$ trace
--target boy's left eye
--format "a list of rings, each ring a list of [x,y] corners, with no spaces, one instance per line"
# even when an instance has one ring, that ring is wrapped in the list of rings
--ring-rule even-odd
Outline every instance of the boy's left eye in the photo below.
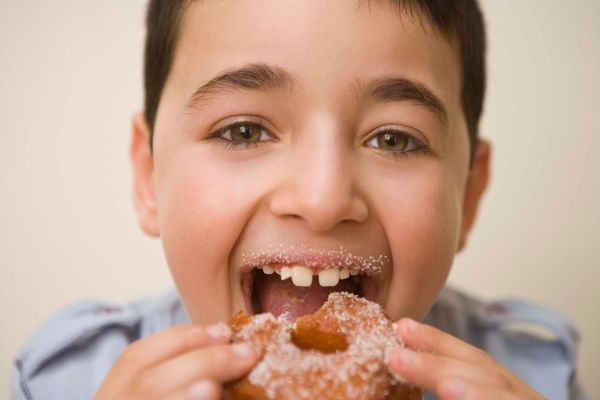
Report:
[[[385,129],[378,132],[365,143],[367,147],[383,150],[391,153],[394,155],[405,155],[410,152],[415,151],[427,152],[427,146],[406,132],[394,129]]]

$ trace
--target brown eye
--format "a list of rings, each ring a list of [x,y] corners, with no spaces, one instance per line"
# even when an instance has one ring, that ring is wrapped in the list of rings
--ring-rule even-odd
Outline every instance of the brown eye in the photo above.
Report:
[[[410,135],[401,131],[387,130],[377,134],[367,141],[366,146],[379,149],[395,153],[401,153],[410,151],[418,147],[417,141]]]
[[[385,150],[396,151],[405,151],[408,146],[409,140],[407,136],[403,134],[394,132],[385,132],[376,136],[377,143],[378,147]]]
[[[256,145],[262,142],[272,140],[273,136],[261,125],[252,123],[237,123],[226,127],[218,131],[216,135],[215,135],[229,142],[233,145],[247,146],[252,145]]]
[[[240,143],[254,143],[260,140],[263,130],[261,126],[255,125],[246,124],[242,125],[239,125],[229,128],[232,141]]]
[[[413,135],[402,130],[388,128],[381,130],[370,138],[365,144],[366,146],[388,154],[395,157],[406,156],[417,153],[430,154],[429,147],[423,144],[420,140],[416,139]]]

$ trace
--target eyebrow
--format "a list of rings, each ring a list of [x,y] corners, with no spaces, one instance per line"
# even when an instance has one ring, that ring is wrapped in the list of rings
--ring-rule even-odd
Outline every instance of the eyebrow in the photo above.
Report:
[[[434,94],[426,85],[406,78],[388,77],[383,77],[370,82],[366,87],[358,81],[357,86],[360,93],[365,94],[378,100],[383,102],[404,101],[411,101],[426,107],[440,118],[444,125],[448,125],[448,111],[441,99]]]
[[[279,90],[292,89],[296,80],[290,73],[278,67],[270,66],[266,64],[248,64],[240,68],[228,70],[219,74],[197,89],[191,97],[188,106],[194,108],[198,108],[213,95],[224,93],[230,93],[242,90],[273,91]]]
[[[292,90],[296,83],[294,76],[289,72],[279,67],[261,63],[257,64],[247,64],[242,67],[224,71],[198,88],[190,98],[188,107],[199,108],[214,95],[226,93],[232,93],[245,90],[262,91]],[[448,124],[448,112],[442,101],[424,84],[401,77],[383,77],[370,82],[366,85],[360,81],[356,82],[357,93],[359,97],[371,97],[383,102],[404,101],[411,101],[426,107],[440,118],[444,124]]]

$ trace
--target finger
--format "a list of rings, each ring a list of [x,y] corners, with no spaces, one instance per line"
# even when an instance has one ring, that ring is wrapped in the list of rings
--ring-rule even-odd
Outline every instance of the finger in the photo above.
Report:
[[[214,382],[205,380],[193,383],[191,386],[184,388],[168,396],[163,398],[163,400],[221,400],[221,386]]]
[[[229,340],[230,334],[230,330],[223,324],[218,324],[207,326],[202,326],[190,324],[182,324],[159,332],[133,343],[126,348],[121,355],[118,361],[127,368],[134,371],[141,371],[178,355],[196,348],[211,345],[225,343]]]
[[[230,336],[230,331],[225,325],[220,324],[203,327],[190,324],[185,324],[173,327],[147,337],[131,344],[124,350],[107,376],[98,393],[98,398],[110,398],[112,391],[122,387],[126,387],[132,377],[157,364],[191,349],[214,344],[226,343]]]
[[[237,343],[232,345],[222,345],[206,347],[186,353],[146,371],[138,383],[137,392],[143,394],[151,394],[159,398],[176,390],[180,390],[198,381],[210,380],[220,384],[237,379],[250,371],[259,358],[255,351],[246,343]]]
[[[485,399],[512,400],[517,400],[525,397],[510,392],[505,388],[492,385],[482,385],[469,383],[461,379],[451,378],[441,382],[436,393],[439,396],[441,400],[474,400]],[[538,397],[526,397],[534,399]]]
[[[406,346],[417,350],[441,355],[447,357],[484,365],[497,365],[492,357],[482,350],[467,343],[451,335],[426,324],[422,324],[408,318],[403,318],[397,324],[397,332]]]
[[[498,384],[505,384],[505,379],[503,379],[499,372],[489,367],[478,365],[447,357],[430,353],[421,352],[417,352],[407,348],[397,347],[391,352],[389,360],[389,366],[390,372],[402,381],[421,387],[435,391],[440,383],[444,380],[452,378],[459,378],[472,383],[488,385]]]

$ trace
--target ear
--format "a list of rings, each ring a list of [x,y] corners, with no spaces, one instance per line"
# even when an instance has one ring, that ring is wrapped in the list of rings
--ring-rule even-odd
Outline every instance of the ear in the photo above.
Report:
[[[473,161],[468,175],[464,193],[463,206],[463,218],[458,249],[459,252],[465,247],[468,235],[475,221],[479,205],[486,189],[490,178],[491,147],[489,142],[483,140],[479,140],[474,155]]]
[[[155,190],[154,183],[154,168],[151,148],[150,147],[150,130],[142,111],[133,115],[132,120],[132,131],[130,147],[130,157],[133,169],[134,182],[133,183],[133,195],[134,205],[140,227],[147,234],[155,237],[159,236]]]

